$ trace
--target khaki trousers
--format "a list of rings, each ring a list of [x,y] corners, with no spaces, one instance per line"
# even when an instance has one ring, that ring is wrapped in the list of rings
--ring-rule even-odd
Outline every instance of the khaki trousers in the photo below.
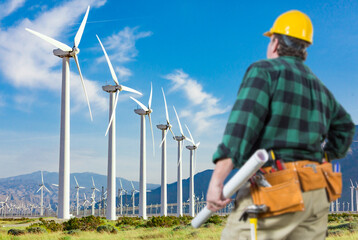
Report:
[[[257,235],[259,240],[320,240],[325,239],[326,235],[329,209],[330,204],[327,199],[326,191],[325,188],[306,192],[303,193],[303,197],[305,208],[303,212],[288,213],[273,217],[258,219]],[[251,240],[249,221],[244,222],[239,220],[244,209],[248,206],[253,204],[248,184],[241,189],[237,195],[236,206],[239,206],[229,215],[226,226],[222,233],[221,239],[247,240]]]

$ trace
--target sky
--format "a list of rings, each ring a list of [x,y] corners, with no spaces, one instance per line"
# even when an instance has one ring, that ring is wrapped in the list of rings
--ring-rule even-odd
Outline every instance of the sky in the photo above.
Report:
[[[314,43],[309,48],[306,63],[326,85],[351,115],[356,124],[358,120],[358,111],[356,104],[358,85],[358,2],[346,0],[287,1],[281,0],[234,1],[146,0],[125,1],[121,0],[0,0],[0,178],[24,174],[40,170],[58,172],[59,161],[60,119],[62,60],[51,53],[55,47],[24,30],[30,28],[72,46],[74,37],[84,16],[87,6],[91,6],[86,26],[80,44],[79,62],[84,77],[93,115],[93,121],[91,121],[75,62],[70,60],[71,76],[71,172],[91,172],[106,174],[108,139],[105,135],[108,122],[108,107],[109,95],[102,90],[102,86],[114,83],[100,46],[96,38],[96,33],[105,47],[121,84],[135,89],[143,93],[143,97],[121,92],[116,112],[117,136],[117,177],[139,181],[140,118],[132,111],[139,106],[128,97],[134,96],[147,106],[151,82],[153,86],[152,118],[155,143],[155,156],[152,150],[150,130],[147,120],[147,182],[160,184],[161,132],[154,125],[165,123],[165,111],[161,88],[165,90],[169,111],[169,115],[175,134],[180,135],[173,108],[173,104],[177,110],[183,126],[187,124],[195,140],[202,143],[197,151],[196,172],[214,168],[211,158],[221,140],[229,114],[245,71],[250,64],[266,57],[266,50],[269,39],[261,35],[269,29],[278,15],[292,9],[301,10],[311,17],[314,27]],[[176,181],[177,153],[177,143],[170,139],[167,144],[168,164],[168,183]],[[189,150],[183,149],[183,178],[189,177]]]

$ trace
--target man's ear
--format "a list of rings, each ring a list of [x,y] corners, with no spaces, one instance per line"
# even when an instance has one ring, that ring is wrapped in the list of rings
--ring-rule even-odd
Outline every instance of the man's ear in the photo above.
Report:
[[[273,38],[272,40],[271,49],[272,53],[276,53],[277,54],[278,47],[279,43],[277,38]]]

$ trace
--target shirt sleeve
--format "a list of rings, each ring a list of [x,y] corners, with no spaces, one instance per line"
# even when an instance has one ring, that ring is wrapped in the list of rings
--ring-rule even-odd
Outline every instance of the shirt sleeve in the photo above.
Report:
[[[268,113],[270,97],[270,84],[271,80],[268,72],[265,68],[258,66],[258,63],[254,64],[249,67],[244,77],[228,120],[222,141],[213,156],[213,162],[215,163],[221,159],[227,158],[231,158],[235,167],[240,168],[255,151],[254,147],[262,129],[263,129],[266,117]]]
[[[346,111],[338,102],[334,101],[333,116],[328,132],[327,137],[327,142],[324,147],[324,150],[327,154],[329,159],[332,160],[341,158],[345,157],[346,154],[352,142],[355,131],[355,126],[352,121],[351,117]]]

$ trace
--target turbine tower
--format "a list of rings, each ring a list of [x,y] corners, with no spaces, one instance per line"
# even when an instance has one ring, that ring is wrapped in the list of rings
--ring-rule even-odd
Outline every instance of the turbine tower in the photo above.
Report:
[[[83,187],[79,186],[78,182],[75,176],[74,177],[76,184],[75,188],[76,190],[76,214],[78,217],[79,213],[79,190],[81,189],[85,189],[85,187]]]
[[[152,85],[151,83],[151,88],[150,95],[148,103],[148,107],[147,107],[136,99],[132,97],[129,97],[138,104],[141,108],[142,109],[135,109],[134,112],[139,115],[141,116],[141,128],[140,155],[140,177],[139,175],[140,180],[139,201],[139,217],[141,217],[146,220],[147,218],[146,206],[147,204],[146,196],[147,192],[146,187],[146,133],[145,120],[145,116],[148,115],[148,117],[151,129],[153,146],[153,156],[154,154],[154,138],[152,124],[150,114],[154,111],[151,109],[152,95]]]
[[[189,134],[193,144],[185,147],[190,150],[190,178],[189,197],[189,215],[193,217],[195,216],[195,202],[194,181],[195,170],[196,160],[196,149],[199,147],[200,143],[201,142],[195,143],[195,142],[189,129],[187,126],[186,124],[185,126]]]
[[[354,190],[355,188],[353,184],[351,179],[350,178],[351,185],[350,190],[351,188],[351,204],[350,204],[351,206],[351,210],[353,213],[354,209]],[[348,210],[349,212],[349,208],[348,206]]]
[[[95,213],[95,191],[101,192],[96,188],[95,183],[93,178],[92,176],[92,181],[93,185],[91,189],[92,190],[91,201],[91,215],[93,215],[94,217]]]
[[[44,189],[50,193],[51,193],[44,184],[43,176],[43,172],[41,170],[41,175],[42,183],[38,185],[41,187],[38,189],[36,193],[40,191],[41,190],[40,208],[40,216],[43,216],[43,191]]]
[[[96,36],[99,42],[103,51],[109,67],[115,85],[111,85],[103,86],[102,89],[110,94],[109,105],[109,123],[105,134],[106,136],[109,130],[108,141],[108,161],[107,184],[107,203],[106,218],[110,220],[116,220],[116,147],[115,149],[116,141],[116,136],[115,113],[116,107],[118,102],[119,92],[126,91],[142,95],[141,93],[135,90],[125,86],[119,84],[118,80],[106,51],[102,43],[97,35]]]
[[[53,50],[53,54],[58,57],[62,58],[62,84],[61,107],[61,120],[59,166],[59,179],[58,210],[58,218],[63,219],[70,219],[70,76],[69,59],[73,57],[77,66],[88,106],[91,119],[92,121],[92,115],[90,105],[88,98],[77,55],[80,52],[78,47],[86,24],[90,7],[88,6],[86,13],[78,30],[74,39],[74,45],[72,48],[54,39],[27,28],[26,30],[58,48],[58,49]]]
[[[119,179],[120,183],[119,196],[120,200],[119,198],[120,202],[120,215],[123,215],[123,206],[122,208],[123,204],[123,194],[128,192],[123,188],[121,179]]]
[[[85,212],[87,207],[86,208],[86,204],[90,203],[89,202],[86,197],[86,195],[84,192],[84,201],[82,205],[83,207],[83,216],[85,216]]]
[[[183,204],[182,185],[182,157],[183,141],[186,140],[193,142],[189,139],[187,139],[183,132],[180,121],[178,115],[174,106],[173,107],[173,108],[175,112],[179,127],[181,135],[182,136],[175,136],[174,138],[178,143],[178,159],[177,182],[177,216],[183,216]]]
[[[135,215],[135,193],[140,191],[136,190],[134,186],[132,180],[131,182],[132,189],[131,193],[132,207],[132,214]]]
[[[162,141],[159,147],[162,147],[162,155],[161,176],[161,216],[167,216],[167,170],[166,149],[166,137],[168,132],[167,130],[168,128],[171,132],[174,138],[175,136],[172,130],[172,125],[170,124],[169,117],[166,100],[163,88],[162,89],[163,97],[165,106],[166,116],[166,124],[160,124],[156,127],[162,131]]]
[[[356,211],[358,211],[358,183],[356,182],[355,181],[356,185],[355,189],[356,195]]]

